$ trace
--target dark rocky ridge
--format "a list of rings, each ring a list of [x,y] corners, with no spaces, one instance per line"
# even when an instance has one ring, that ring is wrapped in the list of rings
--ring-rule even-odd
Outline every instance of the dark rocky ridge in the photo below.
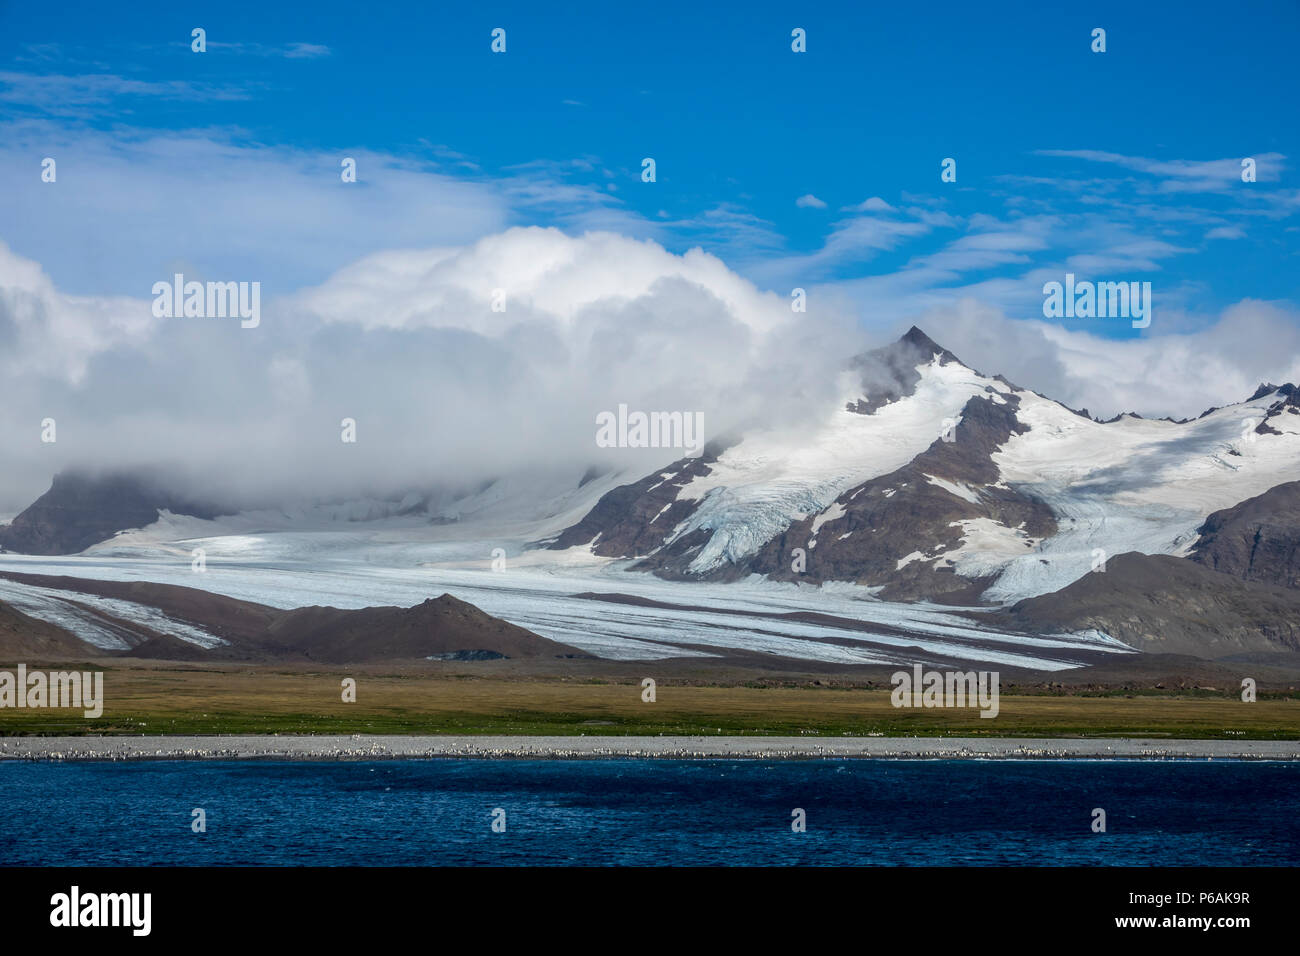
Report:
[[[923,599],[975,603],[993,579],[968,578],[934,564],[942,554],[961,545],[960,521],[987,518],[1019,531],[1026,541],[1055,533],[1056,521],[1046,504],[1011,489],[994,487],[1000,475],[990,456],[1011,437],[1027,430],[1016,419],[1019,397],[1000,393],[968,400],[950,443],[938,439],[906,466],[843,492],[831,506],[845,510],[816,540],[811,533],[820,516],[815,514],[793,523],[746,560],[725,563],[701,575],[688,568],[714,531],[700,527],[665,544],[665,539],[703,503],[677,500],[678,491],[696,477],[708,474],[719,452],[708,449],[699,459],[683,459],[632,484],[613,489],[579,522],[545,544],[557,548],[591,545],[594,553],[605,557],[639,559],[633,567],[673,580],[736,580],[758,572],[774,579],[816,582],[839,580],[884,587],[881,596],[893,600]],[[894,344],[856,357],[849,364],[861,371],[865,396],[847,410],[866,415],[913,392],[921,377],[916,366],[932,362],[963,364],[914,326]],[[927,475],[970,486],[979,500],[972,502],[928,480]],[[795,548],[806,551],[806,570],[797,573],[791,566]],[[929,556],[898,569],[898,562],[916,551]],[[1010,390],[1018,388],[998,376]]]
[[[1001,613],[1009,626],[1037,633],[1087,630],[1095,628],[1143,652],[1192,655],[1215,660],[1258,654],[1300,655],[1300,591],[1245,581],[1174,556],[1128,553],[1109,558],[1104,572],[1089,573],[1057,592],[1023,600]]]
[[[678,490],[696,476],[709,474],[713,458],[684,459],[633,484],[612,490],[578,523],[547,544],[554,547],[591,546],[596,555],[637,560],[633,567],[671,579],[735,580],[757,573],[781,580],[816,582],[839,580],[880,587],[885,599],[976,603],[994,579],[960,576],[949,566],[934,567],[944,554],[960,546],[963,521],[989,519],[1022,539],[1026,548],[1057,531],[1057,518],[1046,504],[1026,492],[998,486],[1000,477],[991,455],[1013,436],[1027,430],[1016,417],[1023,389],[996,375],[1008,391],[972,398],[964,408],[954,443],[937,440],[905,467],[845,491],[831,506],[844,514],[828,520],[828,509],[795,521],[746,560],[725,563],[700,575],[689,567],[715,531],[702,527],[666,543],[667,537],[700,507],[701,501],[677,501]],[[1277,491],[1270,514],[1262,517],[1257,506],[1230,527],[1219,528],[1234,510],[1210,517],[1196,559],[1249,580],[1296,586],[1296,542],[1300,503]],[[965,364],[914,326],[896,343],[855,357],[848,364],[862,375],[863,397],[846,408],[865,415],[914,393],[921,376],[916,366],[931,362]],[[1300,414],[1300,388],[1262,385],[1252,399],[1278,394],[1256,431],[1267,434],[1279,414]],[[928,480],[926,475],[967,486],[971,495],[958,494]],[[801,573],[792,567],[796,549],[804,550],[806,565]],[[1127,412],[1110,421],[1140,417]],[[1072,413],[1094,420],[1085,409]]]
[[[701,501],[677,501],[679,490],[695,478],[705,476],[729,442],[709,444],[699,457],[683,458],[632,483],[615,488],[605,494],[581,521],[540,544],[553,550],[590,545],[594,554],[614,558],[644,558],[635,568],[649,570],[666,577],[697,577],[684,571],[696,552],[712,537],[709,529],[697,529],[665,546],[664,539],[699,508]],[[961,362],[914,325],[896,343],[855,356],[848,365],[860,373],[865,396],[847,409],[864,415],[912,393],[921,377],[915,366],[938,359],[942,364]],[[751,569],[728,564],[705,578],[732,579],[750,574]]]
[[[208,650],[134,622],[115,618],[105,611],[99,613],[106,623],[133,645],[130,650],[114,652],[94,648],[62,629],[32,619],[0,602],[0,657],[40,650],[45,658],[94,655],[194,661],[312,661],[335,664],[418,659],[573,658],[589,656],[581,650],[548,639],[493,616],[447,593],[410,608],[378,607],[355,609],[312,607],[284,610],[239,600],[194,588],[145,582],[115,582],[6,572],[2,576],[13,581],[67,592],[68,600],[77,601],[79,595],[94,595],[130,601],[156,608],[172,619],[193,625],[229,643]]]
[[[1255,392],[1246,401],[1254,401],[1271,394],[1279,391],[1289,398],[1294,398],[1299,390],[1295,385],[1288,383],[1279,386],[1268,383],[1262,383]]]
[[[61,629],[28,616],[10,605],[0,602],[0,649],[8,663],[24,660],[70,659],[87,654],[87,645]]]
[[[866,415],[871,414],[881,407],[912,394],[921,377],[916,366],[927,364],[937,356],[940,364],[961,363],[955,355],[935,343],[919,328],[912,326],[900,339],[890,345],[861,354],[850,360],[849,366],[860,373],[864,397],[846,406],[849,411]]]
[[[1291,588],[1300,588],[1300,480],[1279,485],[1262,494],[1210,515],[1199,530],[1200,536],[1190,555],[1191,560],[1212,569],[1245,580]]]
[[[1025,430],[1015,417],[1019,402],[1015,395],[1003,395],[1001,403],[985,396],[970,399],[949,442],[937,438],[929,448],[902,468],[846,491],[835,502],[846,514],[822,525],[815,537],[811,531],[819,516],[808,516],[768,543],[746,566],[746,573],[758,571],[776,579],[813,581],[842,580],[885,587],[880,596],[893,600],[975,601],[992,580],[960,576],[948,567],[933,567],[939,556],[958,547],[962,537],[961,521],[986,518],[1020,531],[1026,540],[1055,533],[1056,520],[1046,504],[1010,489],[993,487],[1000,475],[990,456],[1013,435]],[[929,476],[964,485],[975,492],[974,503],[930,481]],[[791,558],[794,548],[805,548],[807,567],[801,574],[792,570]],[[898,562],[917,551],[927,556],[898,568]]]
[[[218,509],[165,490],[156,482],[128,473],[65,472],[56,476],[50,489],[0,531],[0,548],[20,553],[39,555],[76,554],[125,530],[145,527],[157,520],[160,510],[210,519],[221,513]]]
[[[647,554],[659,546],[674,527],[692,514],[700,502],[675,500],[680,489],[697,477],[707,475],[723,449],[716,445],[707,445],[699,456],[682,458],[636,482],[612,489],[600,498],[584,518],[545,543],[546,548],[561,549],[592,544],[593,553],[607,557],[621,557]]]
[[[893,600],[927,600],[974,603],[992,580],[960,576],[950,568],[933,566],[942,553],[958,548],[962,537],[960,521],[985,517],[1021,531],[1026,540],[1054,534],[1057,521],[1046,504],[1010,489],[993,487],[1000,475],[990,456],[1000,445],[1025,428],[1014,417],[1020,401],[1015,395],[1003,395],[1000,402],[988,397],[973,397],[965,406],[951,442],[936,439],[927,450],[901,468],[843,492],[827,510],[843,509],[844,515],[823,523],[815,537],[812,530],[826,511],[797,520],[746,560],[722,565],[704,574],[692,573],[688,566],[713,532],[701,528],[651,552],[632,567],[670,579],[736,580],[757,572],[776,580],[815,582],[837,580],[884,587],[881,597]],[[969,486],[979,500],[972,502],[930,481],[927,475]],[[805,551],[805,570],[793,570],[794,549]],[[899,560],[918,551],[929,556],[898,568]],[[676,521],[658,526],[659,535],[671,530]]]
[[[1300,388],[1290,384],[1286,384],[1280,387],[1267,386],[1268,390],[1278,392],[1283,396],[1273,403],[1265,413],[1265,418],[1255,427],[1255,432],[1259,434],[1282,434],[1279,430],[1270,423],[1272,419],[1284,414],[1291,414],[1300,415]]]

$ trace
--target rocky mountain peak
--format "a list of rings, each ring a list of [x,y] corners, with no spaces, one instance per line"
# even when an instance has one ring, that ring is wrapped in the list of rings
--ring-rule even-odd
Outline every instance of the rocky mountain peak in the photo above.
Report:
[[[913,324],[897,341],[896,345],[905,345],[917,350],[943,356],[949,361],[960,361],[946,349],[936,343],[922,330]]]
[[[847,406],[848,410],[861,414],[871,414],[882,406],[911,394],[921,377],[916,367],[930,363],[937,354],[940,364],[964,364],[953,354],[936,343],[918,327],[912,326],[905,334],[892,344],[857,355],[848,363],[860,376],[863,392],[862,398]]]

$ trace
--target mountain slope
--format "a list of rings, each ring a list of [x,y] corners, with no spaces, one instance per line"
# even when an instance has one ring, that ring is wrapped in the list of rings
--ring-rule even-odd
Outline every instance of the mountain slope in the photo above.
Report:
[[[55,476],[50,489],[0,530],[0,548],[21,553],[41,555],[76,554],[125,530],[144,527],[155,522],[162,510],[204,518],[214,518],[218,512],[210,506],[186,500],[139,476],[121,473],[98,474],[68,472]]]
[[[1149,420],[1126,414],[1104,423],[1007,381],[973,371],[914,327],[899,342],[850,361],[842,385],[847,396],[841,407],[800,433],[754,433],[711,457],[683,460],[658,473],[609,491],[583,520],[546,544],[553,548],[580,547],[671,579],[738,579],[755,573],[783,580],[844,581],[875,587],[885,599],[1008,602],[1061,589],[1120,552],[1186,555],[1208,516],[1300,474],[1300,408],[1294,386],[1264,387],[1244,403],[1211,410],[1193,421]]]
[[[1130,553],[1111,558],[1104,573],[1088,573],[1056,593],[1022,600],[1003,612],[1010,625],[1034,631],[1095,629],[1144,652],[1184,654],[1213,659],[1259,655],[1300,655],[1300,592],[1265,584],[1247,583],[1180,557]]]
[[[434,658],[467,660],[503,658],[586,657],[583,652],[502,620],[446,593],[410,608],[380,607],[345,609],[319,606],[284,610],[231,598],[199,589],[147,582],[98,581],[58,576],[6,573],[0,579],[6,600],[0,603],[0,657],[39,653],[51,659],[92,655],[203,661],[306,660],[337,664]],[[15,602],[28,604],[30,614],[13,607]]]
[[[883,587],[879,595],[884,599],[974,602],[996,576],[991,573],[1003,559],[1023,553],[1057,530],[1052,511],[1040,501],[998,484],[998,471],[989,455],[1024,427],[1016,421],[1017,395],[995,395],[970,398],[949,441],[940,438],[904,467],[849,490],[824,512],[798,521],[746,563],[746,569],[781,579],[844,580]],[[796,573],[789,558],[797,547],[806,550],[805,569]]]
[[[0,600],[0,652],[8,663],[25,660],[29,661],[64,660],[86,655],[87,650],[86,644],[63,629],[31,617]]]
[[[670,575],[712,577],[743,573],[742,563],[796,521],[825,510],[844,492],[908,464],[946,430],[955,426],[967,402],[996,383],[965,367],[915,329],[892,347],[871,354],[841,376],[839,405],[804,430],[752,433],[722,450],[693,459],[684,459],[637,483],[611,490],[588,515],[579,532],[561,534],[550,547],[588,545],[606,557],[651,558],[647,565]],[[907,376],[897,370],[913,360],[920,362]],[[653,493],[653,501],[639,502]]]
[[[1300,589],[1300,480],[1279,485],[1262,494],[1210,515],[1200,530],[1200,538],[1192,550],[1191,559],[1212,569],[1230,574],[1240,579]]]

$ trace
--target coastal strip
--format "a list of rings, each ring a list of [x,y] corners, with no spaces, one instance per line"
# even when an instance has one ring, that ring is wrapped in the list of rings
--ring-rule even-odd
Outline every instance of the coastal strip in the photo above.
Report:
[[[890,759],[1201,759],[1300,760],[1300,740],[1196,740],[1128,738],[928,738],[922,737],[550,736],[250,735],[246,736],[140,736],[0,737],[0,760],[92,760],[199,759],[355,760],[453,758],[591,758],[614,757],[689,759],[885,758]]]

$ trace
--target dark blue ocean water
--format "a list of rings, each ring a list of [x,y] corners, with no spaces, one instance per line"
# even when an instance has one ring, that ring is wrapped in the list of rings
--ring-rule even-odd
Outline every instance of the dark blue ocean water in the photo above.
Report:
[[[441,760],[372,762],[263,762],[0,763],[0,865],[457,865],[461,864],[804,865],[1255,865],[1300,863],[1300,765],[1284,763],[1187,762],[806,760],[800,761],[541,760],[537,761]],[[1106,809],[1107,833],[1091,832],[1092,809]],[[206,810],[207,833],[191,832],[192,809]],[[807,832],[791,832],[792,808],[806,810]],[[506,832],[491,830],[493,809],[506,810]]]

